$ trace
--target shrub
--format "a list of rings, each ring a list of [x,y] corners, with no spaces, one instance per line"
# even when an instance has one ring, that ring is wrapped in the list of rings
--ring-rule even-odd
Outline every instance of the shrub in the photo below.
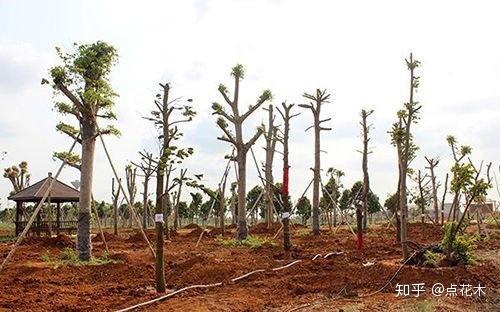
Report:
[[[437,265],[437,255],[433,252],[429,250],[426,250],[424,254],[426,264],[429,266],[436,267]]]
[[[40,256],[41,261],[46,262],[51,262],[52,260],[50,256],[50,254],[48,250],[46,251],[41,255]]]
[[[247,239],[241,240],[234,238],[229,239],[225,239],[221,237],[217,238],[217,242],[221,244],[222,246],[227,247],[247,247],[253,249],[257,249],[262,247],[271,246],[276,246],[275,242],[267,238],[263,238],[255,236],[248,236]]]
[[[456,223],[452,222],[453,223],[446,223],[444,226],[444,233],[443,240],[441,244],[442,248],[445,253],[447,258],[453,262],[456,262],[466,264],[470,264],[474,263],[474,257],[472,249],[473,245],[476,240],[474,236],[469,236],[465,234],[462,234],[466,223],[465,221],[462,226],[459,230]],[[457,233],[454,238],[454,240],[452,236],[455,232]]]

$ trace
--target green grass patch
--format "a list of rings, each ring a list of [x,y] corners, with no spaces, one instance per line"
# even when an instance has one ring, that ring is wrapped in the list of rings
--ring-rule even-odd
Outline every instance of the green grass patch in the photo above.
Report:
[[[273,247],[278,245],[272,240],[267,238],[263,238],[256,236],[249,236],[244,240],[239,240],[235,238],[230,238],[230,239],[222,237],[218,237],[216,240],[221,246],[226,247],[246,248],[255,249],[266,247]]]
[[[16,237],[12,236],[0,236],[0,243],[10,243],[15,241]]]
[[[15,228],[14,223],[10,222],[6,222],[0,221],[0,229],[13,229]]]
[[[93,257],[88,261],[84,261],[79,259],[76,251],[72,248],[67,247],[60,251],[59,255],[56,257],[52,257],[48,251],[47,251],[40,255],[40,259],[44,262],[55,268],[67,266],[84,266],[88,265],[93,266],[104,265],[108,264],[121,263],[121,261],[114,260],[109,257],[109,254],[105,253],[99,257]]]
[[[421,301],[417,302],[415,307],[417,312],[423,312],[434,311],[434,304],[432,301],[428,300],[423,300],[425,301]]]
[[[302,230],[297,230],[295,234],[296,237],[305,238],[312,236],[312,231],[309,229],[300,229]]]

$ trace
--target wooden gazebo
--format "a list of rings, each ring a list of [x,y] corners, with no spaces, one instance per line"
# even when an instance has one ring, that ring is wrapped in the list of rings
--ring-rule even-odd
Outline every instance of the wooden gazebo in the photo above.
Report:
[[[77,203],[79,200],[79,191],[74,188],[63,183],[56,179],[54,182],[48,198],[46,202],[56,204],[56,220],[44,220],[42,221],[40,212],[37,216],[37,220],[33,224],[30,231],[37,233],[39,236],[42,231],[49,234],[54,230],[58,235],[61,231],[70,232],[76,229],[76,225],[77,221],[61,221],[61,203]],[[23,204],[28,202],[36,204],[40,202],[50,183],[54,179],[49,172],[48,177],[24,189],[19,192],[8,197],[8,199],[16,202],[15,227],[16,236],[22,232],[28,221],[21,221],[24,213]]]

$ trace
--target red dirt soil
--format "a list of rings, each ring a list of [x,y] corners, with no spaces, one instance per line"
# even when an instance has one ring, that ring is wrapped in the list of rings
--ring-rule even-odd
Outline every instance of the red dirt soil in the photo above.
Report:
[[[498,231],[490,231],[491,238],[477,247],[478,260],[475,265],[437,268],[405,267],[390,285],[379,294],[364,299],[357,296],[379,290],[399,267],[401,260],[401,247],[395,240],[394,230],[385,226],[372,227],[364,236],[364,248],[359,251],[355,249],[355,237],[344,227],[334,234],[327,230],[322,230],[322,235],[313,237],[304,229],[292,236],[294,247],[291,253],[284,253],[281,247],[281,237],[277,239],[278,245],[256,249],[223,247],[210,235],[204,236],[198,248],[194,248],[201,229],[179,230],[179,234],[165,243],[166,280],[168,289],[173,290],[191,285],[224,282],[224,286],[208,289],[187,291],[143,309],[151,311],[286,311],[304,304],[310,304],[300,311],[331,311],[350,309],[362,311],[389,311],[406,307],[411,311],[420,301],[414,298],[400,299],[395,296],[395,283],[424,283],[430,288],[436,281],[445,285],[466,283],[486,285],[486,296],[478,300],[459,298],[435,298],[428,294],[422,300],[431,300],[435,310],[477,311],[494,310],[500,305],[498,286],[500,279],[500,236]],[[121,230],[119,237],[106,233],[112,257],[120,263],[97,266],[62,267],[56,269],[41,260],[41,255],[46,252],[56,256],[63,247],[55,242],[60,240],[74,244],[70,238],[33,238],[27,243],[23,243],[0,276],[0,310],[17,311],[111,311],[155,298],[154,284],[154,262],[140,233],[134,230]],[[412,224],[409,228],[409,236],[412,241],[422,245],[440,242],[442,233],[439,226]],[[257,269],[267,269],[233,284],[230,279]],[[273,272],[269,269],[287,264],[297,259],[304,261],[283,270]],[[103,243],[93,238],[94,255],[103,254]],[[340,250],[342,254],[310,261],[317,254],[323,254]],[[0,256],[5,258],[11,244],[0,244]],[[265,237],[273,237],[280,225],[276,225]],[[154,230],[148,230],[147,234],[154,245]],[[343,288],[345,296],[339,299],[335,296]],[[374,262],[372,266],[362,266],[368,262]],[[234,230],[230,230],[228,236],[234,236]]]

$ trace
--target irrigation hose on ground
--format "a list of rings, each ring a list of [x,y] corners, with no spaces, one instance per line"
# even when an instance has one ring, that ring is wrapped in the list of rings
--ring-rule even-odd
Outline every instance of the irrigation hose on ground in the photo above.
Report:
[[[141,303],[122,309],[115,311],[118,312],[123,312],[135,310],[135,309],[149,305],[171,297],[182,292],[192,289],[207,288],[219,287],[224,285],[222,281],[218,283],[202,285],[194,285],[185,287],[167,294],[145,302]],[[401,265],[398,269],[384,285],[379,289],[371,293],[359,295],[358,297],[363,298],[377,294],[383,290],[393,281],[403,268],[408,262],[416,253],[415,251],[411,256],[406,259]],[[231,282],[235,282],[246,278],[254,274],[269,271],[265,269],[258,269],[242,275],[231,279]],[[270,269],[271,272],[279,271],[290,267],[296,264],[303,262],[303,260],[296,260],[286,265]],[[320,254],[315,255],[310,261],[314,261],[319,258],[326,259],[333,255],[339,255],[343,252],[331,252],[323,256]],[[312,305],[308,304],[307,305],[303,305],[293,309],[290,311],[295,311]],[[345,290],[344,286],[338,294]]]

